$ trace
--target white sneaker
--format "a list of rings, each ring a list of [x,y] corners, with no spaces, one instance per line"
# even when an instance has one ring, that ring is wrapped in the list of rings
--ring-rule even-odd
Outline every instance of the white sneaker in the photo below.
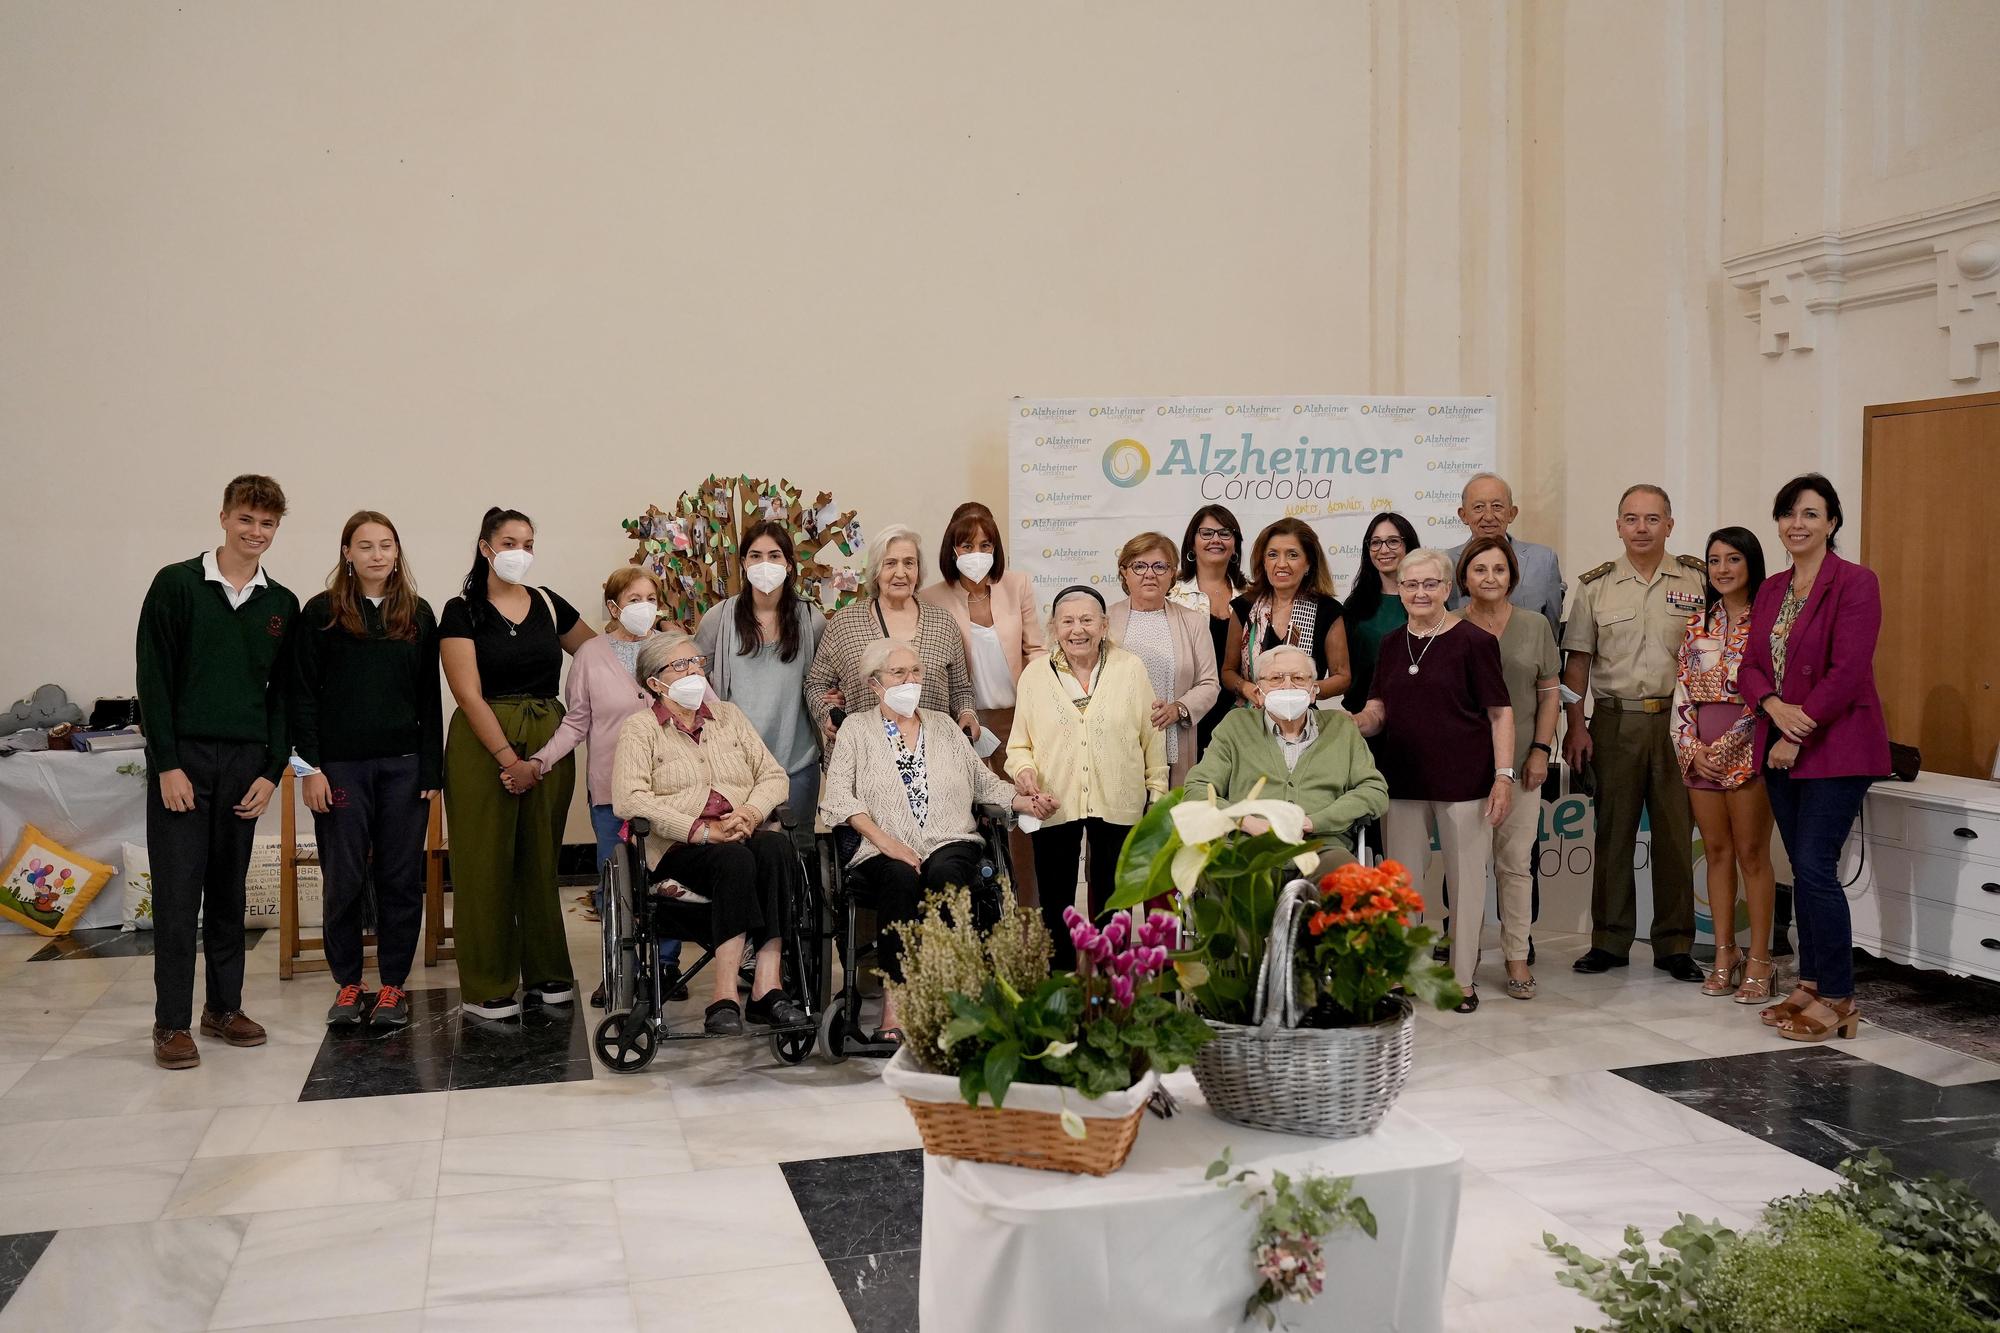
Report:
[[[490,1020],[504,1019],[518,1016],[521,1011],[521,1004],[517,999],[507,997],[485,1002],[466,1002],[461,1005],[462,1012],[473,1017]]]
[[[527,988],[525,995],[536,998],[543,1005],[564,1005],[572,1003],[575,997],[575,989],[572,982],[552,982]]]

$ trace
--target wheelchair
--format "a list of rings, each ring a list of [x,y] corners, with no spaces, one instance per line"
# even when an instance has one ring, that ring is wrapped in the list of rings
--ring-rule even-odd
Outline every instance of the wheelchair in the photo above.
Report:
[[[877,954],[873,942],[864,948],[857,924],[860,911],[873,906],[848,881],[847,863],[862,840],[852,829],[842,826],[818,836],[822,883],[830,916],[829,946],[837,942],[842,985],[827,999],[818,1021],[819,1043],[824,1058],[838,1064],[851,1056],[886,1057],[893,1055],[898,1044],[867,1040],[862,1015],[861,970]],[[984,926],[996,919],[1004,887],[1012,884],[1007,837],[1017,818],[1009,807],[995,804],[975,805],[975,822],[985,849],[978,866],[978,882],[971,886],[976,916]]]
[[[775,1058],[791,1066],[803,1061],[816,1043],[828,985],[825,905],[801,856],[796,897],[784,904],[784,919],[780,925],[781,985],[808,1014],[798,1023],[771,1027],[751,1026],[741,1033],[719,1036],[706,1033],[697,1016],[688,1030],[675,1030],[666,1017],[658,944],[661,939],[680,939],[686,949],[710,936],[709,900],[695,891],[677,899],[654,892],[645,848],[651,821],[635,817],[627,822],[619,852],[604,863],[602,928],[606,1015],[596,1026],[591,1047],[598,1061],[614,1073],[636,1073],[648,1067],[663,1042],[732,1040],[768,1037]],[[715,943],[706,943],[698,960],[680,971],[680,980],[687,983],[715,961]],[[782,806],[771,818],[790,835],[794,814]]]

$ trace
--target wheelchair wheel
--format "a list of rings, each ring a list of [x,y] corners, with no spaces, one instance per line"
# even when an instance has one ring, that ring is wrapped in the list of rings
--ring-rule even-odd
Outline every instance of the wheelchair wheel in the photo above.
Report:
[[[815,1043],[816,1035],[811,1029],[802,1031],[774,1034],[771,1039],[771,1045],[774,1055],[786,1065],[799,1065],[811,1052]]]
[[[844,996],[836,994],[829,1001],[821,1017],[818,1035],[820,1047],[826,1059],[834,1063],[844,1062],[848,1057],[845,1045],[849,1030]]]
[[[635,1073],[645,1068],[657,1052],[657,1035],[651,1024],[630,1014],[611,1014],[600,1021],[595,1030],[593,1048],[600,1062],[616,1073]]]

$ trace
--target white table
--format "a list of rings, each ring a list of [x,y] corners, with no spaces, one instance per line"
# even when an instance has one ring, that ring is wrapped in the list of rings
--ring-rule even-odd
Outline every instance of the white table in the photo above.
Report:
[[[1373,1135],[1343,1140],[1313,1139],[1254,1130],[1221,1121],[1208,1111],[1190,1074],[1182,1071],[1165,1081],[1182,1105],[1178,1116],[1164,1121],[1147,1114],[1128,1163],[1108,1177],[1079,1176],[926,1156],[920,1301],[924,1333],[1045,1333],[1050,1330],[1216,1333],[1242,1326],[1243,1309],[1256,1284],[1249,1262],[1254,1213],[1241,1209],[1242,1187],[1225,1191],[1202,1176],[1226,1145],[1238,1166],[1351,1176],[1379,1220],[1379,1237],[1343,1232],[1326,1246],[1326,1292],[1310,1305],[1285,1304],[1279,1314],[1292,1329],[1434,1333],[1442,1328],[1442,1305],[1457,1217],[1462,1155],[1458,1147],[1407,1114],[1393,1110]]]

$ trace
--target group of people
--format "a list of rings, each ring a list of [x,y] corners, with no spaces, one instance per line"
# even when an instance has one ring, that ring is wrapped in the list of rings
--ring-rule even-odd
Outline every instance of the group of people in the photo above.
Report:
[[[1436,838],[1455,915],[1448,957],[1472,1012],[1488,871],[1496,881],[1508,996],[1531,1000],[1538,802],[1566,706],[1565,762],[1593,778],[1597,804],[1592,947],[1574,966],[1589,973],[1625,965],[1637,931],[1632,855],[1642,807],[1652,820],[1654,966],[1745,1004],[1771,998],[1774,890],[1767,843],[1773,818],[1791,856],[1802,962],[1800,987],[1762,1012],[1787,1035],[1814,1041],[1855,1024],[1846,908],[1834,863],[1869,781],[1888,772],[1887,742],[1871,672],[1881,607],[1873,575],[1833,554],[1841,502],[1824,476],[1788,482],[1773,507],[1791,569],[1765,580],[1762,547],[1744,528],[1719,529],[1700,558],[1671,554],[1672,503],[1657,486],[1632,486],[1617,507],[1622,555],[1583,574],[1569,616],[1556,553],[1511,535],[1518,511],[1505,479],[1484,473],[1466,484],[1459,513],[1472,537],[1454,550],[1425,549],[1403,515],[1374,514],[1344,603],[1312,526],[1280,518],[1249,542],[1229,509],[1206,505],[1175,539],[1142,532],[1118,552],[1119,601],[1084,583],[1061,589],[1044,618],[1025,575],[1007,567],[999,522],[978,502],[954,511],[929,572],[918,533],[890,524],[868,545],[862,598],[829,618],[798,595],[798,556],[781,524],[756,522],[741,537],[742,589],[689,627],[661,625],[662,587],[642,566],[622,565],[603,583],[602,633],[558,594],[530,582],[536,529],[519,510],[488,510],[461,590],[433,617],[385,514],[350,517],[326,589],[302,607],[261,565],[286,508],[270,477],[238,476],[223,493],[221,547],[159,572],[137,631],[156,918],[155,1059],[170,1069],[199,1063],[191,1023],[196,920],[208,966],[200,1032],[237,1046],[261,1044],[264,1030],[241,1012],[243,885],[254,825],[288,762],[299,775],[321,846],[333,1024],[406,1024],[428,802],[441,789],[448,819],[462,1008],[487,1021],[574,1000],[575,983],[554,884],[580,743],[600,865],[633,816],[651,821],[646,858],[662,891],[707,896],[716,963],[705,1025],[720,1034],[801,1017],[780,971],[779,928],[816,814],[843,835],[844,871],[886,924],[913,919],[926,890],[970,881],[980,857],[979,804],[1015,810],[1017,887],[1049,920],[1059,967],[1071,964],[1062,913],[1082,891],[1094,916],[1108,899],[1120,846],[1149,803],[1175,787],[1230,802],[1258,787],[1301,805],[1327,870],[1353,857],[1357,828],[1381,819],[1388,855],[1420,867]],[[1704,833],[1718,957],[1706,972],[1694,963],[1690,816]],[[362,985],[362,922],[373,897],[381,986],[371,1000]],[[747,1008],[737,985],[746,940],[755,957]],[[439,664],[458,708],[445,726],[435,677]],[[884,930],[880,966],[898,975],[898,938]],[[1748,949],[1737,943],[1737,885],[1748,907]],[[877,1037],[899,1039],[891,1007]]]

